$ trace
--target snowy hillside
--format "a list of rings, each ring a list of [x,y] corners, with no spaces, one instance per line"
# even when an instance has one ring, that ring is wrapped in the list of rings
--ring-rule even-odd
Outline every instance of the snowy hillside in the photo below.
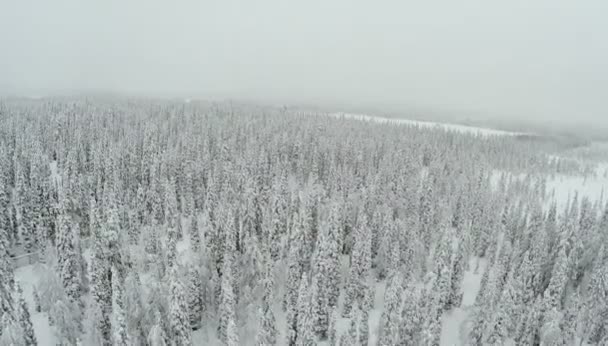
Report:
[[[280,108],[215,103],[132,100],[6,100],[0,112],[0,345],[430,345],[608,345],[608,284],[608,210],[603,192],[608,186],[607,164],[595,145],[582,160],[571,151],[561,156],[536,143],[519,141],[512,133],[469,127],[344,114],[304,114]],[[15,256],[37,262],[25,266]]]

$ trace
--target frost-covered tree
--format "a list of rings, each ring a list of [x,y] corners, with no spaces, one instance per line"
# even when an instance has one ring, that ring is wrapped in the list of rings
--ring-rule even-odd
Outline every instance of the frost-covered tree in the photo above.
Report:
[[[260,324],[256,338],[256,343],[259,345],[276,345],[277,343],[276,319],[272,308],[273,294],[273,282],[271,278],[271,273],[267,273],[263,281],[263,286],[264,292],[259,310]]]
[[[196,214],[194,214],[191,219],[191,221],[189,231],[190,240],[191,248],[194,254],[199,254],[201,251],[201,237],[199,228],[198,223],[198,218]]]
[[[188,306],[190,325],[193,330],[198,330],[201,326],[203,315],[204,308],[203,305],[203,295],[204,289],[202,280],[201,275],[197,269],[191,267],[188,271],[188,285],[187,290]]]
[[[336,345],[337,341],[338,334],[337,327],[338,320],[340,317],[338,310],[334,308],[330,317],[329,329],[328,334],[328,339],[329,345]]]
[[[171,293],[169,317],[170,332],[168,336],[171,341],[179,345],[192,345],[192,340],[191,329],[185,290],[182,284],[176,268],[173,268],[171,272]]]
[[[302,277],[298,295],[297,312],[297,322],[295,344],[299,346],[304,346],[313,345],[315,342],[315,337],[314,324],[316,319],[311,304],[314,294],[311,290],[315,290],[314,283],[309,283],[308,277],[305,272]]]
[[[224,259],[221,282],[221,297],[219,309],[219,315],[220,319],[219,332],[220,340],[225,343],[229,342],[230,338],[234,338],[230,333],[237,333],[236,328],[236,315],[235,311],[236,305],[236,300],[234,294],[232,271],[232,263],[228,255]],[[231,324],[235,327],[229,330],[229,325]]]
[[[366,283],[369,279],[369,272],[371,268],[371,232],[368,226],[367,218],[364,212],[359,215],[358,224],[354,236],[354,243],[351,258],[350,272],[347,283],[345,300],[343,310],[343,316],[349,316],[352,306],[356,302],[360,302],[364,294],[363,289]]]
[[[162,318],[157,310],[156,316],[155,320],[156,319],[155,323],[151,328],[147,338],[147,343],[151,346],[164,346],[168,345],[167,340],[169,340],[162,325]]]
[[[399,345],[407,346],[412,345],[416,345],[420,336],[421,323],[423,319],[421,302],[421,292],[419,288],[414,285],[406,285],[403,290],[403,302],[401,308],[401,318],[399,328]]]
[[[17,290],[19,298],[19,305],[18,310],[19,322],[21,326],[23,333],[25,345],[30,345],[34,346],[37,345],[37,341],[29,310],[23,295],[23,291],[18,283],[17,286]]]
[[[58,269],[64,287],[69,298],[74,302],[79,301],[82,292],[81,283],[80,263],[78,259],[75,246],[76,239],[79,235],[75,231],[78,229],[68,215],[65,205],[60,212],[57,223],[59,228],[57,236]]]
[[[124,282],[124,294],[123,296],[126,315],[127,329],[129,340],[133,343],[141,343],[145,342],[147,330],[145,328],[145,310],[143,304],[144,300],[140,277],[137,272],[133,271],[128,273]]]
[[[358,340],[358,336],[357,332],[358,332],[357,318],[359,314],[358,306],[356,304],[353,308],[352,315],[350,319],[349,327],[346,333],[342,334],[341,336],[339,345],[342,346],[353,345],[357,344]]]
[[[333,307],[337,304],[339,289],[337,285],[339,281],[339,251],[340,245],[338,240],[337,207],[333,207],[331,212],[330,221],[321,228],[317,243],[313,266],[315,279],[317,296],[313,302],[313,307],[316,318],[315,325],[315,330],[319,338],[323,339],[327,338],[330,314]]]
[[[129,338],[127,332],[127,325],[124,300],[124,291],[123,284],[120,282],[118,272],[114,266],[112,269],[112,308],[113,312],[112,325],[112,337],[113,345],[125,346],[129,344]]]
[[[402,292],[403,287],[401,277],[396,274],[391,277],[385,294],[384,305],[381,321],[379,345],[395,345],[399,339],[399,327],[401,324],[402,311],[401,307]]]
[[[359,315],[357,319],[359,325],[358,328],[359,344],[363,346],[367,346],[369,343],[369,311],[363,307],[357,311]]]

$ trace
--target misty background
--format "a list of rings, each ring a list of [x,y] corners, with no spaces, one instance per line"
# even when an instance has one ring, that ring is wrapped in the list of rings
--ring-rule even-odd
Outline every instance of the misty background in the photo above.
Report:
[[[0,94],[7,96],[39,96],[107,92],[134,95],[215,98],[233,98],[314,106],[353,111],[374,111],[405,117],[426,117],[501,123],[521,122],[608,129],[608,107],[605,100],[608,93],[608,3],[604,0],[464,1],[291,1],[269,0],[247,1],[152,1],[0,0]]]

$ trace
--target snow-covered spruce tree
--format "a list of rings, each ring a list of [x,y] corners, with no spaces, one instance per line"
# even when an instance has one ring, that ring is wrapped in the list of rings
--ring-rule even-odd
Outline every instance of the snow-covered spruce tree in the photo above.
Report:
[[[430,246],[433,231],[432,227],[435,215],[433,206],[435,201],[434,184],[434,177],[428,176],[424,181],[424,182],[420,196],[419,208],[418,210],[420,230],[419,231],[420,237],[426,247]]]
[[[379,345],[385,346],[394,345],[399,341],[399,326],[401,325],[402,301],[402,291],[403,287],[401,278],[398,274],[394,274],[390,279],[385,294],[384,307],[381,319]]]
[[[394,244],[396,244],[395,229],[391,213],[388,207],[383,205],[379,207],[374,214],[372,221],[372,227],[375,231],[372,236],[372,251],[373,265],[378,276],[378,280],[384,280],[389,274],[391,263],[391,250]]]
[[[66,294],[62,291],[61,299],[55,301],[48,312],[49,317],[52,318],[53,325],[55,326],[58,343],[71,345],[76,343],[76,341],[81,334],[81,314],[76,303],[70,301]]]
[[[83,326],[84,332],[79,339],[86,345],[90,345],[97,346],[104,345],[104,338],[99,327],[101,324],[102,315],[101,310],[94,298],[95,297],[89,296],[86,303],[86,308],[84,316]]]
[[[339,345],[341,346],[356,345],[359,339],[357,334],[358,330],[357,318],[360,314],[359,313],[358,305],[354,305],[352,309],[352,315],[350,319],[349,327],[346,333],[342,334]]]
[[[267,345],[269,346],[276,345],[277,339],[276,320],[272,309],[273,293],[273,281],[271,277],[272,273],[268,269],[263,280],[263,286],[264,292],[259,310],[260,324],[256,338],[256,343],[259,345]]]
[[[583,315],[581,310],[580,293],[578,292],[574,292],[569,298],[564,311],[561,326],[561,339],[565,345],[570,344],[574,342],[575,338],[579,337],[579,333],[578,322],[579,316]]]
[[[515,340],[518,344],[527,345],[535,345],[540,343],[540,327],[542,310],[541,309],[542,303],[540,298],[538,298],[529,306],[525,315],[521,319],[516,331]]]
[[[345,299],[343,309],[343,316],[348,317],[354,303],[360,301],[363,295],[363,288],[369,279],[369,272],[371,268],[371,232],[368,227],[367,218],[365,212],[360,212],[357,227],[355,231],[353,248],[351,256],[351,262],[349,275],[347,283]]]
[[[462,282],[464,278],[465,266],[466,266],[465,261],[466,256],[465,252],[465,248],[462,237],[458,237],[458,242],[453,258],[451,271],[450,292],[449,296],[447,300],[446,309],[456,308],[460,306],[462,302],[463,293],[461,289]]]
[[[224,256],[221,283],[221,298],[219,308],[220,323],[218,328],[219,338],[222,342],[227,344],[232,337],[231,333],[238,333],[236,330],[236,314],[235,312],[236,302],[234,294],[232,271],[232,263],[231,256]],[[230,331],[228,328],[230,323],[234,326]]]
[[[112,318],[111,326],[112,328],[112,339],[113,345],[124,346],[129,345],[129,338],[127,332],[127,325],[124,300],[124,290],[123,283],[120,282],[117,269],[113,265],[112,270]]]
[[[600,342],[608,333],[608,330],[605,321],[608,316],[608,265],[607,267],[608,252],[605,245],[603,245],[596,259],[589,283],[588,288],[587,304],[588,314],[587,320],[588,326],[588,342],[592,344]]]
[[[195,254],[200,254],[202,247],[201,242],[201,237],[199,228],[198,223],[198,217],[196,213],[194,213],[191,218],[191,221],[189,231],[190,241],[192,252]]]
[[[359,315],[357,319],[359,325],[358,327],[359,345],[363,346],[367,346],[369,342],[369,311],[363,307],[357,311]]]
[[[203,296],[204,288],[200,272],[196,268],[192,267],[188,271],[188,284],[187,288],[188,306],[190,326],[194,330],[198,330],[201,326],[203,315]]]
[[[147,331],[145,327],[145,310],[143,304],[143,290],[142,290],[140,277],[137,271],[130,271],[127,275],[124,282],[124,295],[123,297],[126,315],[127,327],[127,333],[131,342],[135,344],[140,344],[144,342],[146,338]]]
[[[162,325],[162,318],[159,312],[157,310],[155,319],[155,323],[150,329],[149,333],[147,337],[147,343],[151,346],[164,346],[168,345],[167,340],[169,340]]]
[[[95,227],[93,231],[93,255],[91,269],[92,294],[101,312],[101,316],[98,327],[103,339],[103,346],[112,344],[112,328],[111,326],[112,304],[112,266],[119,266],[121,262],[118,247],[118,236],[120,231],[118,213],[116,206],[115,196],[110,185],[106,184],[104,188],[104,213],[98,212],[99,227]]]
[[[9,257],[6,249],[7,245],[6,239],[7,234],[0,234],[0,322],[0,340],[9,345],[13,342],[18,345],[21,343],[24,333],[18,319],[18,308],[14,300],[14,287],[12,267],[12,263],[9,263]]]
[[[435,284],[434,290],[439,300],[439,305],[442,313],[451,307],[450,303],[453,295],[452,288],[452,270],[453,266],[452,261],[453,255],[453,245],[456,240],[452,228],[446,225],[448,227],[444,227],[444,231],[434,255],[434,268],[433,268],[435,277],[434,286]]]
[[[421,323],[423,319],[423,313],[421,309],[421,290],[413,284],[407,284],[403,290],[403,302],[401,308],[401,322],[399,326],[399,345],[406,346],[410,346],[417,345],[420,335]]]
[[[68,215],[67,207],[67,203],[64,199],[57,222],[58,226],[57,240],[58,270],[66,293],[72,302],[79,302],[82,293],[80,279],[81,281],[80,265],[74,245],[76,239],[79,235],[74,232],[76,226]]]
[[[336,345],[338,333],[337,328],[338,319],[340,318],[339,312],[337,308],[334,308],[330,317],[329,330],[328,335],[328,339],[329,345]]]
[[[315,319],[314,312],[311,306],[312,297],[316,294],[314,284],[309,283],[308,276],[305,271],[302,276],[301,282],[298,295],[297,312],[297,317],[295,345],[300,346],[307,346],[315,344],[315,336],[314,325]]]
[[[8,233],[1,229],[0,230],[0,319],[6,323],[12,322],[15,318],[15,314],[14,289],[14,278],[13,267],[8,250]],[[3,328],[0,328],[0,334],[3,334]]]
[[[11,226],[11,220],[9,210],[10,202],[9,187],[4,177],[4,173],[2,168],[0,168],[0,230],[5,233],[6,241],[8,246],[10,230]]]
[[[316,253],[313,260],[313,267],[316,285],[315,289],[318,295],[312,303],[316,318],[315,325],[315,332],[320,339],[327,338],[331,308],[337,303],[339,286],[336,286],[336,280],[339,276],[339,249],[337,221],[337,211],[332,212],[334,222],[325,224],[321,228],[319,236],[317,240]],[[334,206],[333,210],[338,209]],[[334,305],[330,305],[333,301]]]
[[[442,311],[440,303],[439,296],[434,294],[433,287],[435,287],[436,277],[431,273],[429,277],[426,280],[425,286],[422,297],[421,302],[423,305],[423,320],[421,324],[421,328],[420,345],[431,346],[438,346],[440,341],[441,331],[441,313]]]
[[[555,308],[560,311],[563,306],[565,289],[568,281],[569,258],[566,252],[565,245],[561,245],[558,251],[556,260],[548,287],[544,292],[545,305],[550,308]]]
[[[288,331],[287,333],[290,345],[296,342],[295,341],[297,330],[297,321],[299,288],[301,284],[302,268],[299,259],[303,237],[303,233],[297,225],[292,231],[292,240],[290,243],[290,248],[287,263],[288,268],[287,273],[287,279],[283,303],[283,307],[286,312],[286,319]]]
[[[31,316],[26,303],[21,285],[17,284],[17,290],[19,298],[19,305],[18,310],[19,322],[21,326],[23,333],[25,341],[25,345],[32,346],[37,346],[37,340],[35,335],[34,328],[32,323]]]
[[[232,320],[229,320],[226,329],[227,339],[225,344],[228,346],[239,346],[239,336],[235,320],[230,319]]]
[[[171,295],[170,300],[169,323],[170,329],[169,340],[177,345],[192,345],[192,339],[190,323],[188,313],[188,308],[186,298],[186,293],[182,284],[176,267],[172,267],[170,278],[171,282]]]
[[[34,311],[38,313],[42,312],[41,311],[41,304],[40,299],[37,288],[35,287],[33,287],[32,291],[34,307]]]
[[[10,313],[3,313],[0,317],[0,329],[3,333],[0,333],[0,344],[5,345],[26,346],[24,338],[24,332],[21,327],[18,320]]]

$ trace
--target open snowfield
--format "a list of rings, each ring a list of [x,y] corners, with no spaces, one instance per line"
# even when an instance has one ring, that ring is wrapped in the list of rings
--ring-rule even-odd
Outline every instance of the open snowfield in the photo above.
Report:
[[[49,326],[48,316],[44,313],[35,312],[34,305],[33,291],[39,280],[42,274],[41,272],[42,268],[41,266],[34,264],[18,268],[15,273],[16,278],[20,283],[22,285],[23,293],[32,317],[32,321],[39,346],[56,346],[55,330]]]
[[[361,114],[345,113],[341,112],[329,113],[332,117],[374,122],[405,125],[416,127],[442,129],[448,131],[477,135],[487,136],[496,135],[503,135],[510,136],[522,134],[523,133],[505,131],[493,129],[485,128],[463,125],[414,120],[395,118],[388,118],[380,116]]]

